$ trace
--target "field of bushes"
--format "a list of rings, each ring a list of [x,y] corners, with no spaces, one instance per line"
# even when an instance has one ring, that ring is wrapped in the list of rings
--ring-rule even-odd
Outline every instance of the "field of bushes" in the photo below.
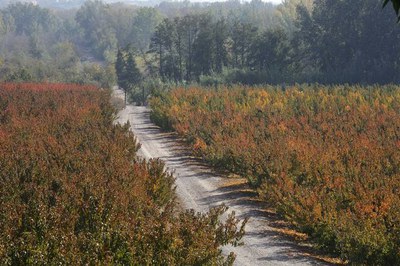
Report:
[[[115,112],[110,104],[110,93],[93,87],[62,84],[0,84],[0,265],[177,265],[230,264],[234,259],[234,254],[224,257],[220,249],[221,245],[238,244],[243,233],[242,224],[231,214],[223,224],[218,219],[226,207],[218,207],[205,214],[176,210],[173,176],[165,171],[163,163],[158,160],[146,161],[135,156],[139,146],[129,129],[129,125],[114,125]]]
[[[194,152],[216,167],[248,178],[249,183],[257,190],[260,198],[273,204],[279,213],[313,238],[320,248],[330,251],[351,262],[373,265],[400,265],[400,87],[394,85],[361,87],[357,86],[346,86],[297,85],[290,87],[251,87],[235,86],[228,88],[176,88],[169,92],[156,95],[151,99],[152,120],[165,129],[176,131],[189,142]]]

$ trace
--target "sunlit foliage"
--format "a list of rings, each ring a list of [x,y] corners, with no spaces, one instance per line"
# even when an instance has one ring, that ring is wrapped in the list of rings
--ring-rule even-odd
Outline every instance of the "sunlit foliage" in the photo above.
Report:
[[[127,125],[114,125],[114,111],[109,105],[110,94],[94,87],[63,84],[0,84],[0,265],[175,265],[232,264],[235,254],[223,257],[219,246],[229,244],[238,244],[243,233],[243,228],[232,214],[222,224],[218,218],[226,211],[226,207],[218,207],[205,214],[199,214],[192,211],[176,211],[173,176],[164,170],[164,164],[159,160],[146,161],[137,157],[136,152],[139,147]]]
[[[151,104],[153,110],[152,119],[165,128],[174,129],[192,145],[194,151],[216,166],[247,177],[250,184],[256,188],[261,198],[274,204],[281,214],[316,239],[320,246],[356,263],[395,265],[400,264],[400,87],[390,85],[382,87],[334,86],[330,87],[300,85],[286,88],[276,87],[252,88],[238,86],[228,89],[208,90],[197,88],[179,88],[153,98]]]

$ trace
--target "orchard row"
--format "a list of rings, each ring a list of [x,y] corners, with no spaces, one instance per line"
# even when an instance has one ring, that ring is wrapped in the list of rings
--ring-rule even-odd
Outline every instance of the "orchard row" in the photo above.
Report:
[[[232,88],[204,89],[194,87],[187,89],[179,88],[152,98],[152,120],[164,128],[175,130],[192,145],[193,151],[215,166],[248,178],[249,183],[256,189],[263,200],[273,203],[281,214],[315,239],[322,248],[335,252],[343,258],[352,262],[394,265],[400,263],[400,88],[396,86],[375,87],[300,85],[283,89],[279,87],[263,87],[255,88],[236,86]]]
[[[242,237],[243,229],[236,218],[231,214],[223,225],[217,219],[227,209],[221,206],[205,214],[197,214],[192,211],[178,212],[175,207],[174,178],[164,170],[164,164],[158,160],[146,161],[137,157],[136,153],[139,147],[128,125],[114,125],[115,112],[111,106],[109,92],[92,87],[63,84],[0,84],[0,265],[104,265],[181,265],[220,264],[234,261],[234,253],[227,257],[221,255],[220,246],[229,243],[236,243]]]

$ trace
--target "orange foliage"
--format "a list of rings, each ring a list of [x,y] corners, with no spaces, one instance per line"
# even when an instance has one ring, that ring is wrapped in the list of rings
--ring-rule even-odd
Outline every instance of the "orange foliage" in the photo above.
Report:
[[[400,264],[400,88],[395,86],[375,87],[354,87],[346,86],[326,87],[314,85],[289,87],[284,91],[277,87],[251,88],[238,86],[230,89],[221,88],[217,91],[198,88],[183,89],[179,88],[152,100],[152,119],[161,125],[173,128],[187,139],[210,163],[246,177],[264,199],[274,203],[279,211],[305,231],[314,236],[323,248],[327,248],[354,262],[381,264]],[[203,142],[207,145],[198,145]]]
[[[171,174],[165,172],[163,163],[158,160],[145,161],[135,155],[139,147],[129,129],[129,125],[113,125],[115,112],[109,103],[110,97],[109,92],[92,87],[67,84],[0,84],[0,265],[87,265],[190,265],[204,263],[213,264],[233,261],[233,254],[226,258],[221,255],[219,246],[229,243],[236,244],[243,234],[243,227],[238,227],[239,222],[233,215],[224,223],[219,222],[219,217],[226,209],[222,207],[214,209],[209,213],[199,214],[189,211],[176,213],[175,209],[174,180]]]

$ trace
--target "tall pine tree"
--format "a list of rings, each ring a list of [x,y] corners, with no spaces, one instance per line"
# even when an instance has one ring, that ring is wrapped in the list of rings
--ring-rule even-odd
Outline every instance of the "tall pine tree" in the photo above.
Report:
[[[118,49],[117,55],[117,59],[115,65],[116,72],[118,85],[119,87],[123,88],[125,84],[123,82],[123,78],[124,80],[123,74],[125,71],[125,60],[122,52],[121,49]]]
[[[121,50],[122,49],[118,49],[117,55],[117,59],[115,64],[115,68],[117,77],[117,81],[118,87],[124,91],[125,95],[125,104],[126,102],[126,95],[127,91],[125,75],[126,71],[125,66],[126,64],[123,53]]]
[[[128,87],[132,88],[138,84],[141,80],[141,74],[137,66],[134,56],[132,52],[130,52],[129,51],[128,56],[126,63],[126,79],[128,86]]]

